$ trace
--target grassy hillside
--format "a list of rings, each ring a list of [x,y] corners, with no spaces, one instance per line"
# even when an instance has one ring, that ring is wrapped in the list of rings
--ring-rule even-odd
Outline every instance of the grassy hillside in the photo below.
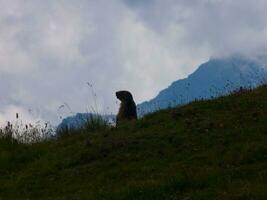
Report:
[[[179,108],[161,111],[150,115],[137,122],[132,122],[116,129],[98,131],[91,133],[85,132],[61,138],[57,140],[30,145],[15,144],[7,140],[0,140],[0,200],[31,199],[71,200],[76,199],[96,199],[119,200],[128,199],[132,200],[145,199],[161,200],[190,199],[202,200],[213,199],[267,199],[267,85],[253,91],[236,94],[209,101],[196,102]]]

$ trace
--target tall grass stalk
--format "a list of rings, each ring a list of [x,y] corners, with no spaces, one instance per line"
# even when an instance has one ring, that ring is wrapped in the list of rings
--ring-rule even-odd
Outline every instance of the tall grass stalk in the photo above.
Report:
[[[9,140],[13,143],[14,142],[21,143],[25,143],[29,144],[38,142],[51,138],[55,133],[55,131],[51,124],[47,123],[43,123],[40,121],[38,121],[34,123],[24,123],[22,119],[19,118],[19,113],[16,113],[16,118],[14,122],[12,124],[9,120],[5,126],[0,128],[0,138]]]

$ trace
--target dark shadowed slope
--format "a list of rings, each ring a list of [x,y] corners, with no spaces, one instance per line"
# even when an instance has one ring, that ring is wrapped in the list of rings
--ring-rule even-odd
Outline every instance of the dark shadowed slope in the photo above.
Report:
[[[252,91],[241,93],[213,100],[197,102],[178,108],[162,111],[152,114],[137,122],[133,122],[116,129],[87,133],[85,132],[64,137],[58,140],[36,144],[32,146],[13,144],[0,139],[0,199],[6,200],[25,199],[49,199],[54,200],[87,199],[128,199],[132,200],[145,199],[161,200],[180,199],[219,199],[223,200],[228,199],[266,199],[267,191],[267,87],[265,86]]]

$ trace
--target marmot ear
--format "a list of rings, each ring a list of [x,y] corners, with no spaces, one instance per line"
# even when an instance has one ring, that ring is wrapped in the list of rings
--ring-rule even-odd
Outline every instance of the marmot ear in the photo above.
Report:
[[[127,95],[126,95],[128,100],[133,100],[133,97],[131,93],[129,92],[128,91]]]

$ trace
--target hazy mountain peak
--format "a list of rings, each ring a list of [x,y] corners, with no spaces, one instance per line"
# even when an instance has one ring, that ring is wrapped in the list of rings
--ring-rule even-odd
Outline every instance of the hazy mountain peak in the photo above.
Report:
[[[184,104],[192,101],[196,99],[205,99],[225,95],[241,87],[249,88],[250,87],[254,88],[266,82],[267,78],[267,74],[266,63],[263,58],[259,59],[258,57],[249,57],[241,55],[235,55],[221,58],[212,58],[207,62],[199,66],[198,69],[186,78],[174,82],[167,88],[161,91],[156,97],[151,100],[138,105],[138,114],[140,115],[160,109]]]

